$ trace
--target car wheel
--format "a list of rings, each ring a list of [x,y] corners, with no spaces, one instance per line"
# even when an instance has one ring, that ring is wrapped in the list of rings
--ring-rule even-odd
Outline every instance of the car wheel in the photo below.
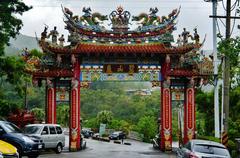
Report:
[[[17,149],[18,155],[19,153],[19,158],[22,158],[22,148],[18,145],[14,145]]]
[[[156,147],[156,145],[154,143],[153,146],[154,150]]]
[[[61,143],[57,143],[59,144],[56,146],[55,152],[58,154],[62,152],[62,147]]]

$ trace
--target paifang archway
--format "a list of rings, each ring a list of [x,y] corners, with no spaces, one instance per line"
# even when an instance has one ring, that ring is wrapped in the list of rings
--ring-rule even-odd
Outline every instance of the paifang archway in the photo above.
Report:
[[[142,13],[137,16],[131,16],[130,11],[124,11],[122,7],[119,7],[108,16],[96,12],[92,13],[90,8],[83,7],[83,16],[75,16],[71,10],[67,8],[62,8],[65,18],[66,28],[69,32],[68,41],[69,45],[64,46],[64,37],[57,38],[58,33],[56,28],[48,33],[47,26],[42,33],[39,43],[44,53],[39,58],[28,53],[24,53],[24,58],[27,64],[26,69],[33,76],[33,83],[41,85],[41,80],[46,80],[46,123],[56,123],[56,88],[60,85],[64,85],[70,89],[70,141],[69,143],[70,151],[80,150],[80,91],[81,87],[88,84],[93,81],[118,80],[147,81],[151,81],[153,85],[160,85],[161,89],[161,126],[160,133],[161,141],[160,150],[171,150],[172,146],[172,95],[173,89],[181,89],[184,93],[184,143],[191,139],[195,138],[196,125],[195,104],[195,89],[198,85],[207,80],[208,76],[212,74],[212,63],[207,57],[202,57],[199,51],[202,45],[196,28],[192,36],[189,31],[184,30],[177,40],[175,45],[172,33],[175,29],[175,21],[181,9],[175,9],[167,16],[158,17],[158,8],[150,8],[150,14]],[[112,29],[108,31],[101,23],[110,18]],[[140,24],[135,30],[129,30],[130,19]],[[52,36],[52,41],[46,41],[50,36]],[[190,43],[188,40],[189,36],[191,39]]]

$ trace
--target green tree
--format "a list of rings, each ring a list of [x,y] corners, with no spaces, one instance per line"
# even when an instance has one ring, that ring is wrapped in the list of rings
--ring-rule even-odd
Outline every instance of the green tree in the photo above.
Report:
[[[23,95],[25,80],[26,80],[24,71],[24,62],[18,58],[16,57],[5,57],[4,54],[4,49],[6,45],[9,45],[9,42],[10,38],[15,38],[22,26],[23,25],[21,20],[14,16],[18,14],[22,15],[22,13],[30,9],[31,7],[26,6],[21,0],[5,0],[0,2],[0,82],[0,99],[2,103],[0,107],[1,109],[5,109],[12,106],[17,106],[14,104],[12,104],[11,100],[6,100],[4,96],[5,91],[3,89],[4,85],[3,84],[7,82],[11,83],[15,86],[15,90],[19,93],[17,94]]]
[[[69,114],[70,116],[69,112],[70,113],[69,109],[69,105],[64,105],[64,104],[62,105],[58,105],[57,108],[57,123],[63,125],[64,127],[68,127],[69,125]]]
[[[113,119],[109,125],[108,128],[111,129],[120,130],[121,122],[121,121],[117,119]]]
[[[6,76],[7,78],[6,80],[13,84],[20,85],[19,81],[18,81],[21,76],[23,72],[24,67],[24,63],[16,58],[17,57],[5,57],[4,54],[4,49],[6,45],[9,45],[9,42],[10,38],[15,38],[22,26],[23,25],[21,20],[16,17],[15,15],[20,14],[21,16],[23,12],[27,11],[32,8],[27,6],[20,0],[5,0],[0,2],[0,54],[0,77]]]
[[[103,110],[104,111],[100,111],[97,115],[97,120],[99,124],[102,123],[106,124],[110,124],[113,118],[113,113],[111,111]]]
[[[157,132],[157,125],[156,118],[152,116],[145,116],[141,118],[140,117],[139,123],[138,121],[137,128],[138,132],[144,135],[143,141],[148,142],[150,142],[151,138],[153,138]]]
[[[39,120],[40,124],[42,122],[45,120],[45,113],[43,109],[39,108],[33,108],[31,111],[31,113],[32,111],[38,122]]]
[[[113,129],[119,131],[124,131],[127,135],[129,132],[130,131],[133,129],[132,123],[131,125],[128,121],[122,120],[113,119],[109,125],[108,127],[109,129]]]
[[[23,3],[22,0],[5,0],[0,2],[0,24],[1,22],[0,29],[0,54],[1,56],[4,55],[4,51],[5,45],[9,45],[9,42],[10,38],[15,38],[19,31],[23,25],[22,20],[18,18],[14,15],[20,14],[21,16],[23,13],[23,12],[27,11],[32,8],[28,6]]]
[[[234,157],[234,150],[236,150],[236,147],[234,143],[236,137],[239,137],[240,121],[239,113],[240,111],[240,104],[239,100],[240,88],[240,52],[240,36],[228,39],[222,40],[221,40],[218,45],[218,50],[220,54],[221,55],[227,57],[229,61],[230,71],[230,77],[229,75],[230,84],[229,89],[230,87],[230,93],[229,98],[230,96],[229,103],[229,120],[227,120],[229,123],[228,136],[229,134],[229,140],[228,142],[230,151],[232,151],[232,157]]]
[[[99,128],[99,124],[98,123],[97,118],[90,118],[90,119],[83,121],[83,127],[85,127],[95,129]]]
[[[6,117],[12,112],[17,111],[15,110],[19,108],[19,105],[15,103],[12,103],[7,100],[3,99],[0,99],[0,116],[2,117]]]
[[[240,50],[240,37],[234,37],[236,38],[232,38],[225,40],[221,40],[218,44],[218,50],[220,55],[224,55],[224,56],[228,57],[230,64],[230,88],[232,88],[240,85],[240,58],[239,54]]]
[[[24,92],[25,82],[29,80],[29,79],[28,75],[24,72],[25,64],[22,60],[16,57],[6,57],[0,56],[0,80],[8,82],[14,85],[15,89],[18,93],[19,95],[23,95]],[[0,86],[2,86],[1,84]]]
[[[203,118],[199,118],[197,115],[197,118],[202,119],[203,119],[204,123],[204,128],[205,133],[203,134],[210,136],[208,135],[213,135],[214,125],[214,97],[213,92],[211,92],[205,93],[199,90],[197,93],[196,98],[196,103],[197,109],[199,113],[196,114],[200,115],[199,114],[204,116]],[[201,123],[201,120],[197,120],[200,121]]]
[[[120,126],[119,130],[124,131],[127,135],[133,128],[133,126],[128,122],[124,120],[121,120],[120,122]]]
[[[231,90],[230,95],[230,112],[229,117],[230,115],[229,124],[229,138],[233,140],[240,137],[240,114],[239,116],[240,110],[240,102],[239,98],[240,94],[240,86],[237,87]]]

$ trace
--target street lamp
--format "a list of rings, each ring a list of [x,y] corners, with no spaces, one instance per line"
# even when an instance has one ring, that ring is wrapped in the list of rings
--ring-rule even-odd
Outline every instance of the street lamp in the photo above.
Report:
[[[216,27],[217,23],[216,22],[216,18],[213,18],[213,52],[214,70],[214,117],[215,123],[214,121],[215,129],[215,136],[216,138],[220,138],[220,133],[219,116],[219,94],[218,77],[218,66],[217,49],[217,34]],[[216,16],[217,12],[217,3],[223,0],[203,0],[206,2],[212,2],[212,11],[213,17]]]

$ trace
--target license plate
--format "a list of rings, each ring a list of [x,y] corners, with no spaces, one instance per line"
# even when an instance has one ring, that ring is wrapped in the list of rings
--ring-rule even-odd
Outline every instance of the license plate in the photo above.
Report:
[[[42,149],[42,145],[38,145],[38,149]]]

